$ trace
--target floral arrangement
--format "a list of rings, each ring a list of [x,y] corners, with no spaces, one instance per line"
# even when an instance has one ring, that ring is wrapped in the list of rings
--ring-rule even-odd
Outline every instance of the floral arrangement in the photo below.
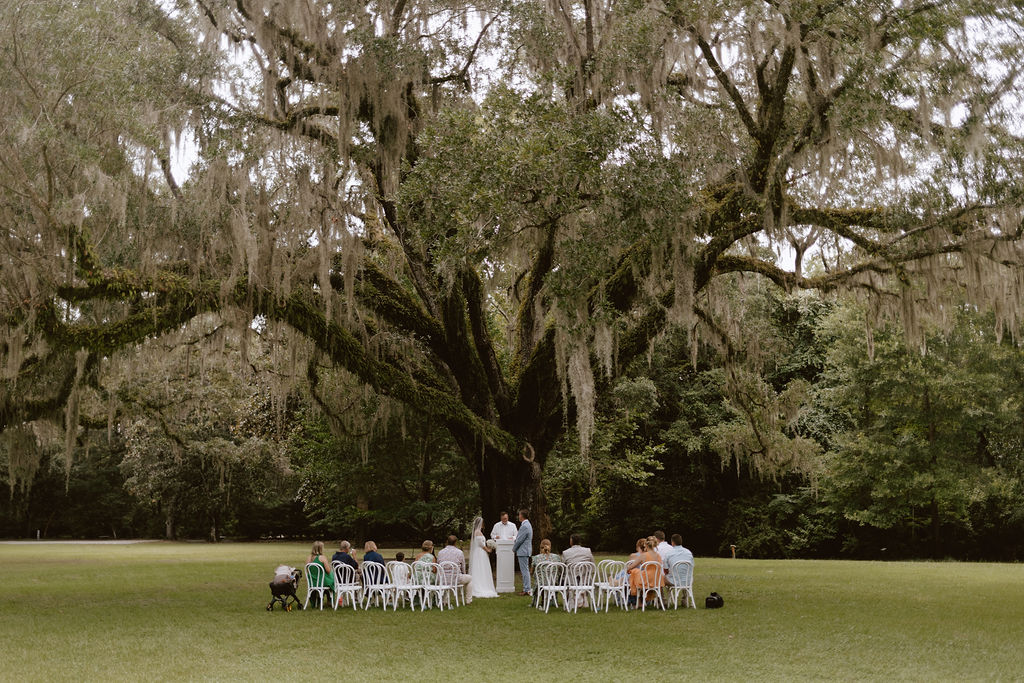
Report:
[[[486,547],[490,549],[494,549],[497,545],[495,540],[491,539],[488,539],[485,543]]]

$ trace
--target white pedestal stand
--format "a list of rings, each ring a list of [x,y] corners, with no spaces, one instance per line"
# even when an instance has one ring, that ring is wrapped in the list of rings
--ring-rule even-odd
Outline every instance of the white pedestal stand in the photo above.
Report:
[[[515,558],[513,552],[514,541],[510,540],[496,540],[496,565],[497,571],[496,592],[501,593],[515,592],[515,584],[514,579],[515,575],[514,566]]]

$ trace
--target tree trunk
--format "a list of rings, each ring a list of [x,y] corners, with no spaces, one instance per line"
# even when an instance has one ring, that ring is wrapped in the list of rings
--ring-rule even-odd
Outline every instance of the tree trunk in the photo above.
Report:
[[[165,540],[175,540],[175,528],[174,511],[173,506],[167,506],[165,509]]]
[[[481,459],[480,447],[475,445],[475,453],[471,459],[476,464],[481,498],[481,510],[486,526],[498,521],[500,512],[507,511],[512,521],[516,521],[518,509],[525,508],[530,511],[529,518],[534,530],[534,548],[544,538],[551,536],[552,526],[548,514],[546,497],[543,490],[540,464],[535,461],[527,461],[518,453],[515,460],[486,446]]]
[[[364,515],[360,514],[355,525],[355,538],[359,539],[358,543],[362,543],[366,541],[367,529],[367,523]],[[364,492],[358,492],[356,498],[356,508],[360,513],[369,511],[370,503]]]

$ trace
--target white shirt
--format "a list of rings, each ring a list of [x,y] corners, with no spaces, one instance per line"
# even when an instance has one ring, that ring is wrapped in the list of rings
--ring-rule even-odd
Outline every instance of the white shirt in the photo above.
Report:
[[[503,523],[499,521],[493,527],[490,534],[490,539],[501,540],[515,540],[517,535],[517,528],[515,524],[511,522],[507,522]]]
[[[673,548],[670,544],[663,540],[658,543],[656,550],[659,554],[662,560],[662,564],[666,564],[666,558],[669,553]]]

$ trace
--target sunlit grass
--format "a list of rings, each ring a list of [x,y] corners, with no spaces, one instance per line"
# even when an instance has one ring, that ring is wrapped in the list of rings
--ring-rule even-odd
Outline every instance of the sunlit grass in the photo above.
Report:
[[[194,679],[297,680],[350,678],[435,680],[590,679],[610,680],[715,679],[945,679],[1018,678],[1024,670],[1019,634],[1024,630],[1024,565],[698,559],[695,586],[701,609],[675,612],[544,614],[530,608],[526,598],[510,595],[446,612],[265,611],[273,568],[280,563],[301,564],[308,549],[298,544],[147,544],[124,546],[64,545],[0,545],[0,563],[5,589],[0,596],[0,680]],[[724,610],[703,610],[703,597],[713,589],[726,597]]]

